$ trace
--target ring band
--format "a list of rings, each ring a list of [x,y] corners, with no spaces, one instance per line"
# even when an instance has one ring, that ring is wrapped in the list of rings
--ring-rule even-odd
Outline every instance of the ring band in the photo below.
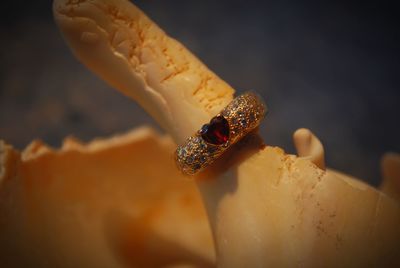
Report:
[[[185,143],[177,148],[175,152],[175,160],[179,169],[186,175],[193,175],[206,167],[216,160],[227,148],[241,139],[258,126],[267,113],[267,108],[261,97],[252,92],[247,92],[232,100],[219,114],[212,118],[208,124],[203,125],[203,127],[192,136],[187,139]]]

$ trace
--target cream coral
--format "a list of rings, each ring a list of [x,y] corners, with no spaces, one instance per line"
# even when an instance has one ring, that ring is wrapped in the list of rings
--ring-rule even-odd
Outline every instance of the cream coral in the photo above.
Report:
[[[148,128],[141,128],[126,134],[82,144],[71,138],[65,140],[61,149],[53,149],[38,141],[34,141],[20,154],[3,142],[0,146],[1,171],[0,182],[0,267],[124,267],[158,267],[182,263],[203,266],[211,266],[214,262],[214,250],[206,215],[199,195],[193,182],[181,176],[176,170],[170,155],[175,146],[169,138],[160,136]]]
[[[400,235],[396,227],[400,222],[400,209],[398,203],[377,190],[359,181],[332,171],[324,171],[313,164],[311,160],[324,169],[324,163],[312,159],[303,159],[285,154],[280,148],[268,147],[260,149],[261,141],[254,135],[247,142],[232,149],[213,166],[196,179],[207,210],[215,241],[218,267],[256,267],[277,266],[281,267],[304,266],[310,267],[331,266],[369,266],[398,262]],[[181,45],[169,37],[136,7],[127,1],[95,0],[75,2],[55,0],[54,11],[56,20],[72,50],[79,59],[106,81],[134,99],[154,116],[179,144],[214,115],[230,100],[233,90],[212,73]],[[305,144],[306,138],[298,147],[300,154],[321,155],[324,151],[308,152],[300,147]],[[96,37],[87,42],[84,37],[87,33]],[[321,148],[310,144],[307,148]]]
[[[177,171],[172,161],[173,143],[144,130],[105,142],[95,142],[87,146],[68,140],[63,150],[53,150],[35,142],[21,157],[7,145],[2,147],[3,162],[0,198],[2,245],[7,245],[2,251],[1,261],[14,264],[35,263],[45,266],[117,266],[122,262],[138,267],[167,265],[182,262],[203,266],[217,265],[223,267],[394,267],[400,266],[400,207],[397,199],[398,161],[391,157],[383,161],[385,180],[381,191],[345,174],[325,168],[323,145],[309,130],[301,130],[294,135],[299,157],[287,154],[280,148],[270,146],[264,147],[256,134],[250,135],[221,158],[210,168],[195,178],[196,183],[183,178]],[[78,59],[111,85],[139,103],[166,129],[176,143],[180,143],[218,112],[230,101],[234,92],[232,88],[209,70],[179,43],[168,36],[136,7],[126,0],[82,0],[78,1],[56,0],[54,4],[54,16],[67,42]],[[15,252],[24,257],[19,259],[12,257]],[[201,199],[195,189],[195,184],[200,191]],[[202,206],[202,201],[207,212],[207,218]],[[213,233],[214,246],[210,240]]]

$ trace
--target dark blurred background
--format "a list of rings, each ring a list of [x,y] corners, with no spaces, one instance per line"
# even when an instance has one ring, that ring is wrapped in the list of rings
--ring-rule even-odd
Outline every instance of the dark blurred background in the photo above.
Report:
[[[208,66],[239,91],[254,89],[264,96],[270,108],[270,114],[261,129],[267,143],[280,146],[293,154],[292,133],[299,127],[309,127],[325,144],[327,165],[363,179],[377,186],[380,180],[379,159],[385,151],[400,152],[399,55],[397,15],[395,7],[378,1],[360,4],[355,2],[323,1],[312,3],[297,1],[147,1],[134,1],[141,8],[168,33],[183,43],[204,61]],[[59,146],[64,137],[71,134],[85,141],[100,136],[108,136],[126,131],[142,124],[156,125],[136,104],[108,86],[83,67],[72,55],[60,35],[52,18],[51,1],[13,1],[2,3],[0,25],[0,137],[20,149],[24,147],[33,139],[38,138],[54,146]]]

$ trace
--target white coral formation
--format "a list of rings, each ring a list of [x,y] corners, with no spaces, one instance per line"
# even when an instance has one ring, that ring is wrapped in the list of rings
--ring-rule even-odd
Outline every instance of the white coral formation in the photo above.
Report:
[[[145,15],[128,1],[62,1],[54,1],[54,13],[56,20],[67,42],[74,53],[85,65],[117,89],[138,102],[173,136],[176,141],[182,142],[198,128],[198,122],[206,122],[223,108],[232,99],[233,89],[213,73],[181,44],[167,35]]]
[[[38,141],[34,141],[20,154],[7,144],[0,144],[0,165],[3,171],[0,176],[0,267],[159,267],[182,263],[204,266],[211,266],[214,262],[214,250],[209,227],[200,197],[192,181],[184,179],[176,169],[170,154],[175,145],[169,138],[161,136],[148,128],[141,128],[126,134],[108,139],[94,141],[88,144],[82,144],[71,138],[65,140],[61,150],[53,149]]]
[[[181,177],[172,163],[173,143],[148,132],[134,134],[84,146],[72,141],[66,142],[62,150],[54,151],[37,142],[20,155],[8,146],[1,145],[0,210],[2,248],[0,261],[21,264],[25,261],[41,266],[62,267],[80,266],[91,267],[117,267],[123,263],[136,267],[158,267],[181,263],[204,266],[236,267],[395,267],[400,265],[400,207],[397,199],[387,196],[398,197],[399,166],[398,155],[388,155],[383,162],[385,181],[380,191],[352,177],[325,168],[324,151],[320,141],[308,130],[303,129],[295,133],[294,138],[299,157],[286,154],[282,149],[268,146],[261,149],[259,137],[251,136],[222,157],[215,165],[195,178],[202,198],[197,195],[194,182]],[[176,41],[170,38],[130,2],[122,0],[84,0],[78,1],[56,0],[54,4],[54,16],[67,42],[78,59],[106,81],[141,105],[180,143],[206,122],[232,99],[233,90]],[[200,200],[204,201],[207,217],[203,210]],[[12,258],[16,251],[21,259]],[[214,239],[214,247],[211,241],[211,232]]]

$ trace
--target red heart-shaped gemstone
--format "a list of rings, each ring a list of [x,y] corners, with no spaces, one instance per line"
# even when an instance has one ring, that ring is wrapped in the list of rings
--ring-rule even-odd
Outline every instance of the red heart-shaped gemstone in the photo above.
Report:
[[[212,118],[209,124],[206,124],[201,128],[200,133],[203,139],[207,142],[215,145],[219,145],[223,144],[228,141],[229,137],[229,124],[227,120],[222,116],[217,116]]]

